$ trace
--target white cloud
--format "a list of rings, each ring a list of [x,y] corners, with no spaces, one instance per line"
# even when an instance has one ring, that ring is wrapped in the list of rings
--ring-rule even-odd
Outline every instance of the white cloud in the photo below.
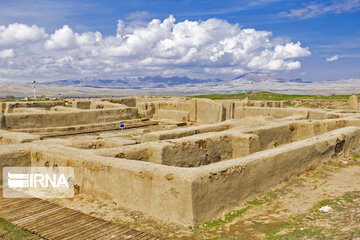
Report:
[[[9,24],[6,28],[6,26],[0,25],[0,47],[4,47],[15,46],[31,42],[35,42],[43,39],[47,37],[44,28],[39,28],[39,27],[35,25],[29,26],[24,24],[14,23],[13,24]]]
[[[67,25],[65,25],[60,29],[56,30],[54,34],[51,35],[49,40],[47,40],[44,44],[44,48],[48,50],[52,50],[67,49],[77,48],[89,45],[93,45],[95,42],[99,42],[102,38],[101,33],[97,32],[87,32],[82,34],[74,33],[71,28]]]
[[[311,3],[306,6],[302,8],[296,9],[291,9],[288,11],[280,13],[281,17],[282,16],[293,18],[306,19],[314,17],[325,14],[330,13],[340,14],[346,12],[352,12],[360,10],[360,0],[335,0],[331,1],[323,1],[319,3]]]
[[[7,49],[3,50],[0,50],[0,59],[11,58],[13,58],[15,56],[14,51],[13,49]]]
[[[25,50],[15,49],[16,53],[22,54],[22,58],[15,58],[13,66],[18,70],[14,73],[21,75],[21,68],[28,75],[32,74],[40,78],[54,77],[79,76],[89,76],[106,77],[160,75],[164,76],[177,75],[186,75],[192,77],[226,77],[230,78],[239,73],[245,73],[251,71],[271,71],[284,70],[289,71],[302,67],[299,59],[310,55],[308,48],[301,47],[300,42],[293,43],[283,38],[273,38],[271,32],[252,29],[244,29],[239,26],[220,19],[209,19],[205,21],[189,21],[177,22],[172,15],[162,21],[155,18],[144,26],[135,26],[119,20],[115,35],[103,37],[100,32],[75,33],[70,26],[66,25],[52,33],[48,39],[43,39],[47,36],[43,31],[36,43],[41,44],[44,48],[33,48],[31,57]],[[2,72],[11,72],[10,69],[3,69]]]
[[[51,50],[62,49],[74,48],[77,47],[75,36],[72,30],[68,25],[64,25],[61,29],[55,31],[55,33],[50,36],[50,39],[46,41],[44,45],[45,49]]]
[[[125,24],[122,20],[118,20],[117,28],[116,33],[116,37],[121,37],[124,33],[125,28]]]
[[[266,70],[293,70],[297,69],[301,67],[301,63],[298,61],[285,61],[291,59],[308,56],[311,54],[309,50],[300,46],[300,42],[295,43],[297,44],[292,43],[288,43],[285,45],[278,45],[272,50],[267,49],[261,52],[261,55],[255,57],[249,62],[248,67],[257,70],[261,69]]]
[[[287,43],[283,44],[271,39],[272,32],[260,31],[253,29],[242,29],[238,26],[219,19],[210,19],[206,21],[187,21],[176,23],[174,18],[171,16],[162,22],[156,19],[151,21],[147,26],[135,29],[129,32],[122,21],[119,21],[117,31],[117,38],[111,38],[105,39],[106,44],[100,44],[95,55],[122,58],[127,58],[129,64],[142,64],[145,66],[157,66],[161,65],[165,68],[186,66],[190,68],[189,64],[199,67],[207,67],[207,73],[212,69],[216,72],[220,72],[214,68],[225,67],[233,67],[234,72],[240,69],[271,70],[291,70],[299,68],[301,66],[300,62],[291,59],[309,56],[311,52],[306,48],[302,48],[299,43]]]
[[[337,61],[339,58],[339,56],[338,55],[334,55],[334,56],[326,58],[326,61],[329,62]]]

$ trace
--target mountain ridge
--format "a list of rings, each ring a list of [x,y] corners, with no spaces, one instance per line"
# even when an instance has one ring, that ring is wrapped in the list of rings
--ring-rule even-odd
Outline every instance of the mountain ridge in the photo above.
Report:
[[[313,83],[310,81],[304,81],[300,78],[290,79],[283,79],[269,76],[268,74],[255,72],[257,73],[247,73],[236,77],[231,80],[223,80],[218,78],[212,79],[191,78],[184,76],[163,77],[159,76],[151,76],[128,78],[107,79],[103,78],[89,77],[81,79],[67,79],[44,82],[40,82],[37,84],[44,85],[71,86],[81,87],[100,88],[125,89],[159,88],[184,87],[206,86],[227,85],[249,84],[257,84],[273,82],[280,83]]]

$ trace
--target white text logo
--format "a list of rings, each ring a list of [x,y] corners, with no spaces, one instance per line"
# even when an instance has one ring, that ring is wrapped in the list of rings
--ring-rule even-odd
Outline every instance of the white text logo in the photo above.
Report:
[[[71,198],[74,194],[74,169],[70,167],[5,167],[3,170],[3,196],[9,198],[29,198],[33,197],[46,198]]]

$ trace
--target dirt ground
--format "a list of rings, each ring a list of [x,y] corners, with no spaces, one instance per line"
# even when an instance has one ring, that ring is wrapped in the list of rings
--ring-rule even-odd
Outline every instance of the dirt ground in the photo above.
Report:
[[[268,192],[239,206],[232,212],[194,228],[177,226],[172,224],[159,222],[144,216],[137,212],[124,210],[111,202],[102,202],[89,197],[77,196],[75,201],[57,200],[61,204],[110,221],[128,225],[133,228],[167,239],[200,239],[292,239],[360,239],[360,156],[354,154],[354,158],[342,158],[334,162],[317,168],[313,166],[305,173],[294,179],[290,179]]]

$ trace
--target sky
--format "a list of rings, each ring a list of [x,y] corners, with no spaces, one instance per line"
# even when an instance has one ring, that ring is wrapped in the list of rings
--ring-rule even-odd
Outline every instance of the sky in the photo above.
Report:
[[[149,76],[185,76],[193,78],[230,80],[247,73],[263,73],[280,78],[300,78],[307,81],[360,79],[360,0],[315,1],[273,0],[235,0],[231,1],[197,0],[158,0],[104,1],[84,0],[73,1],[27,0],[16,0],[8,1],[0,0],[0,81],[27,82],[34,80],[45,81],[94,77],[110,79],[129,78]]]

